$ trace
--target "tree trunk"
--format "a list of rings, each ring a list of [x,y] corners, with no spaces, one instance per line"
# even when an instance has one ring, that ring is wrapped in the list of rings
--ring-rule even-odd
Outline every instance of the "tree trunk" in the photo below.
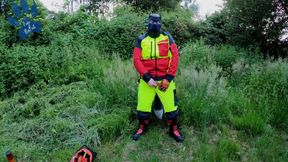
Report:
[[[73,13],[73,4],[74,0],[71,0],[71,13]]]
[[[67,6],[67,12],[70,13],[69,4]]]

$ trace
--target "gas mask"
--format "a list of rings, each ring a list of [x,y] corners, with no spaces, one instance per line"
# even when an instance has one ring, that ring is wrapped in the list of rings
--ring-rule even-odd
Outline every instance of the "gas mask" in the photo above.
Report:
[[[150,14],[149,16],[148,31],[151,32],[158,32],[156,33],[160,32],[161,26],[161,18],[159,14],[158,14],[152,13],[154,14]]]

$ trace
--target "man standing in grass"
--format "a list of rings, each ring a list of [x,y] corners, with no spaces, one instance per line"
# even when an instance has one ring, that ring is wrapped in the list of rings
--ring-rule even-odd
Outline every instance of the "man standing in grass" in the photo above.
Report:
[[[169,127],[169,134],[178,142],[183,142],[184,139],[180,132],[178,128],[178,119],[179,113],[175,104],[174,97],[175,84],[173,80],[176,75],[177,70],[178,66],[178,50],[176,45],[171,35],[167,32],[161,32],[161,19],[160,15],[155,13],[149,15],[149,21],[147,33],[144,34],[138,37],[136,45],[133,56],[134,64],[135,68],[141,76],[138,92],[138,101],[137,110],[139,123],[139,127],[135,134],[133,134],[133,139],[138,140],[141,136],[147,129],[150,122],[149,118],[150,118],[152,104],[156,94],[157,94],[161,101],[163,105],[165,114],[167,118],[167,123]]]

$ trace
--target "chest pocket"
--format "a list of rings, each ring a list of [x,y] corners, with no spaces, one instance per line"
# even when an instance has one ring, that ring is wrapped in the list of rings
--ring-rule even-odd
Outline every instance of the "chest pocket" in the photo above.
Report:
[[[167,57],[168,56],[169,48],[169,43],[168,38],[167,40],[163,40],[158,42],[157,44],[159,51],[159,55],[160,59],[162,57]]]

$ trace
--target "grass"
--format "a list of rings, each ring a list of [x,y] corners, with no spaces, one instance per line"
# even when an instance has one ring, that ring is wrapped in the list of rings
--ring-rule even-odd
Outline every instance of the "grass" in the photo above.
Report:
[[[176,143],[167,133],[167,128],[162,128],[164,124],[158,121],[153,123],[149,131],[138,142],[132,141],[131,136],[137,125],[136,116],[132,113],[135,109],[137,98],[137,84],[138,75],[134,69],[131,60],[123,60],[116,56],[107,58],[97,52],[96,48],[84,45],[79,44],[77,51],[78,55],[73,55],[68,47],[53,51],[48,55],[54,55],[49,62],[45,61],[48,57],[42,56],[41,63],[49,63],[46,69],[37,69],[45,79],[36,80],[34,84],[0,99],[0,152],[4,153],[7,149],[11,149],[18,161],[28,162],[49,161],[68,161],[76,150],[84,144],[93,148],[98,154],[98,160],[103,161],[220,161],[288,161],[287,124],[287,93],[288,89],[287,78],[287,60],[269,61],[260,59],[256,61],[243,51],[230,47],[208,47],[200,42],[195,42],[182,49],[179,71],[176,81],[180,107],[182,111],[181,118],[182,130],[185,136],[185,142],[181,144]],[[55,54],[60,50],[61,56],[68,59],[60,59],[64,65],[54,66],[59,61]],[[45,52],[44,46],[32,50]],[[0,156],[0,161],[5,161],[4,156]],[[37,62],[29,62],[37,67]],[[6,78],[9,84],[14,82]],[[224,57],[232,52],[231,57]],[[55,68],[49,72],[49,67]]]

